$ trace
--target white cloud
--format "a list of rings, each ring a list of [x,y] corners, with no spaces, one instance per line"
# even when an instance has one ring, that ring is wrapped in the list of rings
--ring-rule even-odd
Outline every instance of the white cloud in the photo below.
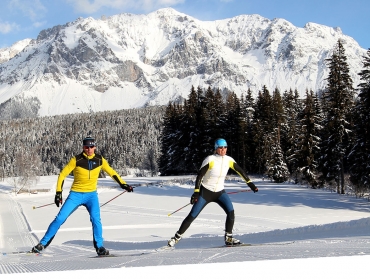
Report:
[[[8,4],[9,8],[21,11],[22,14],[29,18],[33,21],[36,21],[43,17],[47,11],[46,7],[42,4],[40,0],[10,0]]]
[[[5,34],[12,32],[13,32],[19,29],[19,26],[17,24],[13,23],[4,22],[0,22],[0,33]]]
[[[133,8],[147,11],[148,10],[157,9],[157,8],[173,6],[182,3],[186,0],[92,0],[94,1],[88,0],[67,0],[67,2],[71,4],[76,12],[80,12],[88,14],[98,12],[102,7],[118,9]]]
[[[45,25],[46,25],[47,21],[38,21],[36,22],[35,22],[31,25],[34,25],[32,26],[37,28]]]

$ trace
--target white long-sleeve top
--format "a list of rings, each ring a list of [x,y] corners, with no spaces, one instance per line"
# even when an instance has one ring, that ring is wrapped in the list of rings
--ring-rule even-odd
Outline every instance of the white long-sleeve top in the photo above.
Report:
[[[222,156],[215,154],[209,156],[205,158],[202,164],[198,175],[196,181],[195,190],[199,191],[200,185],[202,185],[209,190],[213,192],[218,192],[224,190],[224,184],[225,178],[228,172],[229,168],[231,168],[237,172],[243,179],[247,184],[250,180],[243,170],[239,166],[232,157],[226,155]]]

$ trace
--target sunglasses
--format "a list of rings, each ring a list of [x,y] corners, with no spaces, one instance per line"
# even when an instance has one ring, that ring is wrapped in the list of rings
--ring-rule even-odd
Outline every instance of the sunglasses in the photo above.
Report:
[[[227,149],[227,146],[218,146],[217,148],[223,149]]]
[[[90,148],[92,149],[96,146],[84,146],[84,149],[89,149]]]

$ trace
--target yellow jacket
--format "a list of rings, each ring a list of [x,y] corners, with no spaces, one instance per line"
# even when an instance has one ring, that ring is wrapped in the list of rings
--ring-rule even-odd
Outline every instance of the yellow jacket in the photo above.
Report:
[[[57,183],[56,191],[61,192],[63,188],[63,184],[66,177],[73,171],[74,180],[70,191],[83,192],[91,192],[97,190],[97,180],[102,169],[119,184],[127,184],[108,163],[101,155],[97,154],[93,154],[92,156],[88,156],[84,153],[74,156],[63,169],[59,175]]]

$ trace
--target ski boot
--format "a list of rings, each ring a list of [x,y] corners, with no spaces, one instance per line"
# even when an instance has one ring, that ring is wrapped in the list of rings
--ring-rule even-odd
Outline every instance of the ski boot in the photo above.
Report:
[[[40,243],[38,244],[31,249],[31,252],[34,253],[41,253],[41,251],[43,251],[45,247]]]
[[[109,255],[109,250],[108,250],[103,247],[99,247],[101,248],[97,248],[96,251],[99,257],[100,256]]]
[[[174,237],[171,238],[168,242],[168,246],[171,247],[172,247],[180,241],[182,237],[182,235],[177,232]]]
[[[242,244],[239,239],[233,238],[232,233],[227,233],[226,231],[225,236],[225,245],[229,246],[233,246]]]

